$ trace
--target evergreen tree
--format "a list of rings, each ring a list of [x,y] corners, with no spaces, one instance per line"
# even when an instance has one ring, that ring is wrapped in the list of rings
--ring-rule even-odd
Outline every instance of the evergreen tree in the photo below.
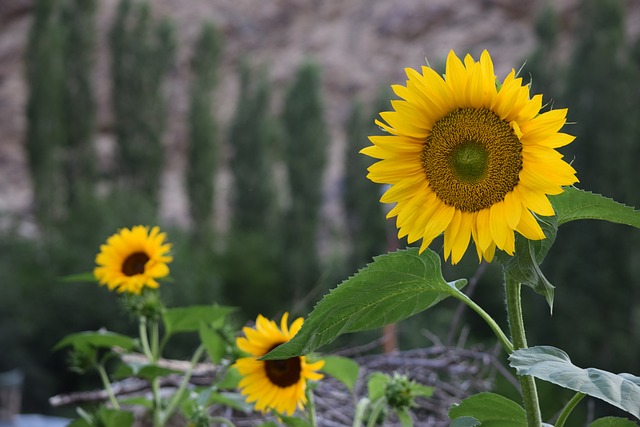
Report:
[[[189,149],[188,153],[187,186],[189,198],[190,213],[193,225],[194,235],[199,240],[209,240],[211,233],[212,214],[214,197],[214,179],[217,168],[217,154],[218,150],[217,127],[213,115],[213,103],[212,92],[216,84],[219,62],[222,46],[221,36],[213,25],[209,23],[204,26],[195,47],[192,62],[192,69],[193,75],[190,90],[189,131]]]
[[[247,315],[255,315],[274,309],[287,299],[282,287],[281,271],[278,266],[281,249],[275,219],[277,206],[273,176],[273,159],[272,154],[277,127],[269,116],[270,91],[266,75],[262,69],[256,77],[246,62],[242,62],[240,68],[240,92],[235,114],[230,125],[229,140],[231,155],[230,165],[233,176],[233,187],[231,203],[232,217],[225,262],[225,294],[230,303],[241,306]],[[261,297],[256,299],[258,292]]]
[[[157,208],[159,201],[159,191],[164,159],[164,153],[162,143],[166,120],[166,104],[163,94],[163,83],[172,62],[175,48],[174,31],[172,25],[166,20],[156,23],[152,21],[148,3],[134,3],[130,0],[121,0],[111,32],[112,69],[113,78],[112,95],[115,129],[119,151],[119,174],[124,187],[149,200],[152,206]]]
[[[66,131],[62,117],[64,79],[63,62],[63,36],[57,3],[47,0],[37,0],[35,4],[34,19],[29,35],[26,59],[27,82],[29,90],[27,105],[27,127],[26,144],[27,158],[33,184],[34,202],[36,217],[40,225],[45,228],[50,227],[52,222],[61,215],[61,200],[64,196],[60,166],[60,152],[66,136]]]
[[[93,56],[95,48],[96,0],[67,0],[63,5],[64,39],[64,122],[67,126],[65,150],[63,162],[69,208],[72,209],[77,206],[80,198],[92,198],[96,176],[96,154],[92,144],[95,110],[95,104],[91,78],[93,66]]]
[[[569,119],[576,126],[568,126],[566,131],[577,136],[576,141],[564,150],[578,172],[580,187],[610,196],[620,201],[638,206],[640,201],[637,189],[637,169],[635,163],[639,157],[637,124],[632,118],[640,114],[637,104],[638,84],[629,57],[629,46],[625,39],[623,4],[618,0],[585,0],[582,5],[582,24],[576,37],[578,41],[567,73],[565,100],[569,108]],[[568,329],[551,328],[543,332],[545,340],[553,339],[573,346],[568,349],[579,365],[584,355],[589,355],[588,363],[596,363],[611,370],[626,370],[637,371],[640,367],[634,355],[640,350],[636,341],[629,340],[628,324],[637,310],[635,302],[640,294],[640,284],[634,272],[637,262],[638,236],[621,226],[602,222],[580,222],[562,228],[545,266],[551,280],[558,288],[558,302],[554,315],[554,323],[573,324],[580,322],[584,335],[579,342],[567,334]]]
[[[287,278],[293,297],[298,298],[304,295],[317,284],[320,278],[320,271],[317,248],[317,235],[322,199],[322,184],[329,142],[328,134],[325,127],[324,107],[321,95],[320,69],[314,64],[309,62],[302,65],[297,71],[293,84],[289,87],[285,96],[282,120],[286,137],[285,157],[291,194],[291,207],[286,221],[285,240],[288,254],[286,260]]]
[[[366,178],[368,167],[373,164],[374,160],[359,153],[361,149],[369,145],[368,136],[380,133],[373,120],[374,114],[364,116],[362,103],[356,102],[352,105],[352,111],[347,123],[347,150],[345,174],[345,207],[352,245],[351,272],[371,261],[372,257],[383,253],[387,247],[387,239],[385,214],[379,201],[382,193],[381,185],[372,182]]]

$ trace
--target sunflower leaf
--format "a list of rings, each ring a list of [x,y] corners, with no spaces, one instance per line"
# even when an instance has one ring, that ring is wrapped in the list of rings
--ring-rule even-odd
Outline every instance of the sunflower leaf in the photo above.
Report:
[[[537,293],[544,296],[552,313],[554,298],[554,286],[549,282],[541,271],[540,266],[555,240],[557,232],[557,228],[556,217],[539,217],[538,221],[546,237],[544,240],[532,241],[528,239],[516,232],[515,250],[515,254],[511,256],[501,251],[496,252],[496,258],[503,266],[505,275],[518,282],[531,287]]]
[[[640,228],[640,211],[598,194],[583,190],[578,189],[574,187],[569,187],[562,193],[549,198],[556,212],[559,225],[575,220],[588,219],[605,220],[614,223],[622,224]]]
[[[518,375],[529,375],[587,395],[601,399],[640,418],[640,378],[629,374],[615,374],[595,368],[582,369],[572,364],[567,354],[562,350],[548,346],[539,346],[515,351],[509,356],[510,366],[516,369]]]
[[[425,310],[451,295],[467,283],[464,279],[449,283],[442,278],[440,259],[438,255],[427,249],[420,255],[417,248],[410,248],[374,258],[373,262],[335,288],[317,304],[295,337],[263,356],[263,360],[288,358],[308,354],[321,346],[331,342],[339,336],[345,333],[372,329],[396,322]]]
[[[525,427],[527,424],[525,410],[517,403],[503,396],[492,393],[484,392],[468,397],[458,404],[451,407],[448,414],[450,419],[454,420],[462,418],[464,420],[457,425],[463,426],[504,427]],[[475,425],[475,421],[480,422]]]
[[[58,342],[53,348],[54,351],[67,346],[72,346],[77,349],[88,348],[103,348],[120,347],[126,350],[132,350],[136,345],[135,340],[127,336],[120,334],[104,330],[97,331],[88,331],[76,333],[68,335]]]
[[[638,424],[634,422],[624,418],[612,417],[605,417],[596,420],[589,425],[589,427],[637,427]]]
[[[185,307],[180,307],[167,309],[163,317],[167,335],[171,335],[180,332],[195,332],[199,331],[201,323],[210,324],[222,324],[227,315],[236,310],[236,307],[222,306],[215,304],[211,305],[196,305]]]
[[[327,374],[338,380],[346,386],[352,394],[359,374],[359,365],[354,360],[344,357],[332,355],[323,357],[322,359],[325,363],[321,370]]]

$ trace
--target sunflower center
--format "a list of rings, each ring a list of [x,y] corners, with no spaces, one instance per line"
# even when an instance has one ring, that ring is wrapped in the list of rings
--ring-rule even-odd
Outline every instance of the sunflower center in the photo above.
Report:
[[[493,112],[484,108],[463,108],[451,112],[436,122],[426,140],[421,160],[430,187],[443,202],[462,211],[473,212],[487,208],[500,201],[517,185],[522,167],[522,145],[509,124],[501,119]]]
[[[146,253],[142,252],[135,252],[128,256],[124,261],[122,265],[122,273],[127,276],[133,276],[139,274],[143,274],[145,270],[145,264],[149,261],[149,257]]]
[[[301,360],[299,356],[287,359],[279,360],[268,360],[264,362],[266,375],[271,383],[281,388],[285,388],[295,384],[300,380],[301,374]],[[277,345],[270,349],[269,351],[278,346]]]

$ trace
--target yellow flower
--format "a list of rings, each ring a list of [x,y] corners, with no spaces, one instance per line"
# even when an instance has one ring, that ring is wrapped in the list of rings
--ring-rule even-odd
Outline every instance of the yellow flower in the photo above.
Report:
[[[303,323],[303,318],[298,318],[288,328],[288,312],[282,315],[279,329],[276,323],[260,315],[257,319],[255,328],[243,327],[244,337],[238,337],[236,341],[239,348],[252,356],[238,359],[234,365],[243,377],[239,384],[242,394],[247,395],[246,402],[255,402],[255,408],[264,412],[271,409],[283,414],[292,415],[298,406],[302,410],[307,400],[305,394],[308,379],[316,381],[322,379],[323,375],[317,372],[325,364],[322,360],[312,363],[307,363],[306,358],[302,356],[281,360],[274,360],[262,361],[258,359],[276,347],[290,340],[299,330]]]
[[[373,145],[362,149],[362,153],[380,160],[369,168],[368,178],[375,182],[392,185],[381,198],[382,203],[397,203],[387,216],[396,218],[400,238],[406,236],[410,244],[422,238],[421,253],[439,234],[444,233],[444,256],[454,264],[462,258],[472,237],[480,260],[492,261],[496,247],[513,256],[515,247],[515,230],[531,241],[546,238],[534,214],[551,217],[555,213],[546,195],[561,194],[563,187],[577,182],[575,171],[555,149],[570,143],[575,137],[559,131],[566,121],[566,108],[541,113],[542,95],[530,97],[529,88],[511,71],[501,84],[497,84],[492,59],[486,50],[477,62],[468,54],[463,63],[452,50],[448,56],[444,78],[428,67],[422,67],[422,74],[412,69],[406,69],[408,79],[405,86],[393,85],[394,92],[403,100],[390,101],[395,111],[383,112],[379,115],[386,123],[375,121],[391,135],[369,137]]]
[[[168,254],[172,244],[164,243],[166,235],[160,232],[159,227],[153,227],[149,232],[149,227],[143,226],[135,226],[131,229],[123,228],[117,233],[108,238],[106,244],[101,245],[101,251],[96,257],[97,266],[94,270],[94,275],[101,285],[107,285],[109,289],[136,294],[140,294],[144,287],[155,288],[160,287],[156,279],[165,277],[170,273],[167,264],[173,260]]]

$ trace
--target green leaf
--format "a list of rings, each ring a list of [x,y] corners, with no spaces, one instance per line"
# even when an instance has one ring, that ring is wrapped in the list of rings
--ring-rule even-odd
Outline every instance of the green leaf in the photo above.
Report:
[[[636,427],[639,425],[635,422],[631,421],[627,419],[615,417],[606,417],[595,420],[593,423],[591,423],[589,427]]]
[[[501,251],[496,251],[496,260],[502,264],[504,269],[505,275],[509,277],[513,280],[526,285],[532,287],[536,293],[544,296],[551,310],[553,309],[554,293],[554,287],[546,278],[539,267],[555,240],[557,232],[557,223],[555,217],[537,217],[538,221],[546,237],[545,239],[537,241],[532,241],[517,233],[515,239],[515,255],[511,256]]]
[[[452,406],[448,414],[452,421],[462,417],[468,418],[458,427],[466,426],[499,427],[526,427],[526,414],[524,409],[517,403],[507,398],[497,394],[484,392],[471,396],[461,402],[457,405]],[[480,424],[473,424],[474,420],[480,422]]]
[[[239,393],[225,392],[212,392],[208,402],[207,407],[215,404],[219,404],[230,407],[230,408],[249,413],[253,411],[254,405],[246,402],[246,397]]]
[[[595,368],[582,369],[572,364],[567,354],[562,350],[548,346],[539,346],[515,351],[509,357],[510,365],[515,368],[519,375],[529,375],[558,385],[576,391],[601,399],[640,418],[640,378],[629,374],[615,374]]]
[[[322,371],[343,383],[352,394],[359,374],[359,365],[354,360],[339,356],[326,356],[321,359],[325,362]]]
[[[222,323],[227,315],[236,310],[235,307],[222,306],[216,304],[212,305],[197,305],[167,309],[164,315],[164,321],[166,334],[170,335],[181,332],[198,332],[201,323],[210,324],[214,324],[218,322]]]
[[[312,427],[310,423],[306,420],[298,417],[282,415],[277,416],[284,424],[285,425],[291,427]]]
[[[91,424],[86,421],[86,420],[80,418],[74,420],[65,427],[92,427]]]
[[[368,393],[368,397],[371,402],[373,402],[385,396],[385,390],[387,385],[391,379],[391,377],[383,373],[379,372],[374,372],[369,375],[367,385]]]
[[[147,380],[151,382],[156,378],[161,377],[167,376],[175,374],[183,374],[183,372],[178,370],[163,367],[156,365],[151,364],[141,367],[137,372],[133,372],[136,376]]]
[[[481,425],[480,421],[477,419],[473,417],[467,416],[462,416],[453,420],[449,427],[476,427]]]
[[[77,349],[90,347],[93,348],[105,348],[120,347],[126,350],[130,350],[134,348],[136,343],[135,340],[127,336],[104,330],[98,331],[89,331],[72,334],[65,337],[54,346],[53,350],[55,351],[67,346],[72,346]]]
[[[409,412],[407,409],[404,409],[400,411],[396,411],[396,414],[400,422],[402,427],[413,427],[413,421]]]
[[[199,336],[207,351],[211,360],[214,364],[218,364],[222,359],[226,352],[226,343],[222,336],[217,331],[213,329],[207,324],[201,323],[199,330]]]
[[[422,385],[423,384],[414,383],[411,388],[412,390],[412,394],[417,397],[430,397],[433,395],[434,391],[434,387]]]
[[[221,380],[218,382],[217,387],[220,389],[233,389],[237,388],[239,383],[242,378],[242,376],[239,372],[235,367],[230,367],[227,371]]]
[[[126,411],[105,408],[101,407],[96,414],[96,419],[98,420],[98,424],[102,427],[130,427],[133,425],[134,419],[133,413]]]
[[[556,212],[559,225],[575,220],[589,219],[604,220],[614,223],[622,224],[640,228],[640,211],[600,195],[573,187],[569,187],[562,193],[549,198]]]
[[[466,279],[448,283],[442,277],[439,255],[428,249],[419,255],[417,248],[410,248],[374,258],[373,262],[334,289],[317,304],[300,330],[290,341],[279,346],[262,358],[263,360],[287,358],[304,355],[312,352],[319,347],[332,341],[342,334],[378,328],[401,320],[425,310],[441,301],[466,284]]]
[[[57,279],[61,282],[68,283],[76,283],[83,282],[81,283],[92,282],[97,282],[96,278],[92,272],[86,272],[82,273],[64,276]]]

